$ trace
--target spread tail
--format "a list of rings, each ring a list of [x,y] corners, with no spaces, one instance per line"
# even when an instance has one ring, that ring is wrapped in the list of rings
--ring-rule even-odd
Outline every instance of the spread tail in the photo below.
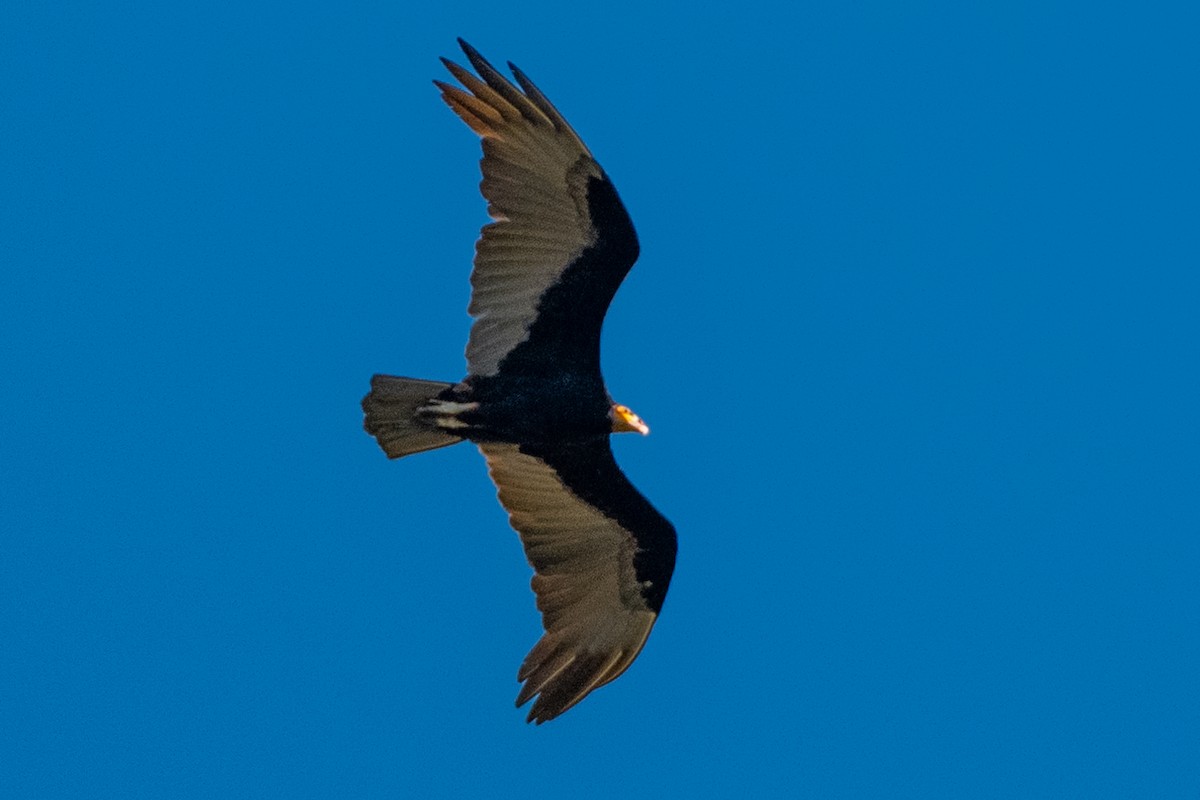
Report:
[[[457,443],[462,439],[416,417],[416,411],[453,384],[383,375],[374,375],[371,381],[371,391],[363,398],[364,429],[376,439],[389,458],[396,458]]]

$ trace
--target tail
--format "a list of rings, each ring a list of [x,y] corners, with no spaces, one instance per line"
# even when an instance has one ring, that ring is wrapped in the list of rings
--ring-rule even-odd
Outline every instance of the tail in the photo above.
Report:
[[[396,458],[457,443],[460,438],[417,418],[416,411],[453,384],[383,375],[374,375],[371,381],[371,391],[363,398],[362,405],[365,414],[364,429],[376,439],[389,458]]]

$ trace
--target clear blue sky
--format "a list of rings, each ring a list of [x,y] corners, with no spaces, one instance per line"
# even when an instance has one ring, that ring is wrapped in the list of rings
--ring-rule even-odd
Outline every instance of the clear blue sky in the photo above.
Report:
[[[615,797],[1195,798],[1200,790],[1200,202],[1197,15],[1155,3],[1122,13],[1091,4],[835,3],[641,4],[321,3],[8,4],[0,21],[0,797]],[[609,388],[650,422],[654,435],[619,440],[617,459],[680,531],[680,562],[659,626],[632,670],[556,722],[534,729],[513,706],[518,664],[539,633],[526,564],[477,453],[465,446],[391,463],[361,430],[360,400],[374,371],[452,380],[462,377],[471,248],[486,214],[477,190],[478,144],[430,85],[461,34],[497,63],[516,61],[572,121],[615,181],[641,233],[643,258],[618,296],[604,334]]]

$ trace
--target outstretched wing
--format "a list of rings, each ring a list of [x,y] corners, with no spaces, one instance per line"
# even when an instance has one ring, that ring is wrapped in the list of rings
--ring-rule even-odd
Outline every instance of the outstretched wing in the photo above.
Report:
[[[448,105],[483,139],[482,190],[493,222],[485,226],[476,247],[469,312],[475,319],[465,351],[470,375],[520,374],[569,367],[599,371],[600,328],[613,295],[638,256],[638,243],[631,221],[612,184],[569,124],[525,75],[510,63],[520,90],[460,38],[459,43],[480,77],[443,58],[444,64],[465,89],[435,81]]]
[[[519,707],[536,696],[527,720],[541,723],[560,715],[598,687],[617,678],[639,654],[660,611],[674,567],[677,546],[674,528],[632,485],[616,465],[606,436],[589,442],[547,445],[480,443],[500,499],[521,539],[528,559],[537,574],[531,579],[546,632],[521,665],[517,678],[524,683],[516,701]]]

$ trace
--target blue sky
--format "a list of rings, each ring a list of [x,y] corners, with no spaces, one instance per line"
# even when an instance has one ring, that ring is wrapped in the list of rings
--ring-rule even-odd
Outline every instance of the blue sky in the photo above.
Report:
[[[0,789],[4,797],[611,797],[617,792],[678,797],[1195,797],[1200,789],[1200,417],[1196,14],[1163,3],[1123,11],[1087,4],[831,3],[680,6],[449,3],[444,8],[253,1],[237,4],[21,4],[0,17]],[[514,707],[516,666],[540,633],[525,562],[476,452],[464,445],[391,464],[362,431],[358,404],[373,371],[454,380],[463,372],[469,261],[485,208],[477,192],[478,144],[430,85],[461,34],[497,63],[517,62],[563,111],[613,177],[640,231],[643,257],[616,299],[604,333],[605,373],[612,391],[655,429],[614,445],[625,471],[680,530],[680,560],[660,625],[631,671],[557,721],[534,729]]]

